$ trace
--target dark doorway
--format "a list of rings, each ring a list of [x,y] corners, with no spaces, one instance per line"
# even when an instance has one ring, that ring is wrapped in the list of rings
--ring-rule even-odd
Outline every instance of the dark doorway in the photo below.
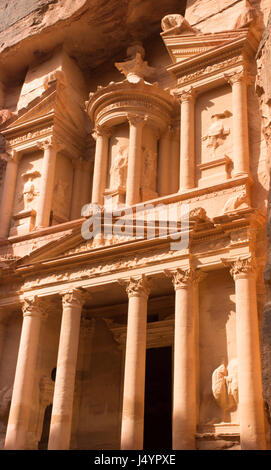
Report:
[[[50,425],[52,410],[52,404],[51,404],[46,407],[44,415],[43,425],[41,439],[38,444],[38,449],[41,450],[47,450],[48,446],[49,436],[50,429]]]
[[[163,347],[159,348],[147,349],[146,356],[146,372],[145,395],[144,439],[144,450],[168,449],[172,449],[172,347]]]

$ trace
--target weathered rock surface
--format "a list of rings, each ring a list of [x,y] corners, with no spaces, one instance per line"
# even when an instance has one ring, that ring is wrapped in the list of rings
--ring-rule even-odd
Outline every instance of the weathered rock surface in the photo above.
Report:
[[[91,0],[30,0],[23,5],[17,0],[5,3],[7,8],[2,7],[2,29],[0,23],[0,74],[8,79],[14,79],[14,74],[20,74],[24,68],[36,59],[40,59],[59,44],[64,44],[66,51],[77,60],[80,66],[85,69],[92,69],[127,47],[127,42],[131,43],[136,40],[142,40],[156,32],[159,34],[161,18],[171,12],[184,13],[185,0],[162,0],[158,2],[154,0]]]

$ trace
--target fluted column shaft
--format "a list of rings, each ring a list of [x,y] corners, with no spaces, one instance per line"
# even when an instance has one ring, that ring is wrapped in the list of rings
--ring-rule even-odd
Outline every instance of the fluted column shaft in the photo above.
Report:
[[[181,113],[180,136],[180,191],[183,191],[195,187],[195,134],[194,101],[194,94],[193,89],[180,93],[179,98],[181,102]]]
[[[42,174],[40,188],[40,194],[38,204],[36,223],[36,227],[48,227],[50,222],[50,214],[52,207],[55,174],[56,154],[56,150],[53,144],[52,138],[49,138],[39,144],[40,148],[44,150],[42,165]]]
[[[4,186],[3,188],[1,205],[0,212],[0,238],[8,237],[11,219],[15,193],[17,176],[18,169],[19,157],[17,152],[13,151],[11,155],[8,156],[8,159],[5,172]]]
[[[232,88],[233,123],[232,127],[233,137],[233,144],[234,166],[233,175],[238,176],[246,174],[249,174],[249,151],[248,128],[247,103],[247,78],[245,72],[240,72],[238,73],[234,73],[230,76],[226,77]]]
[[[198,295],[197,288],[196,277],[197,273],[192,269],[183,270],[178,269],[172,273],[175,292],[175,319],[174,342],[174,377],[173,400],[173,422],[172,437],[174,450],[187,450],[195,448],[195,436],[196,430],[197,408],[196,371],[196,341],[195,337],[196,317],[195,307],[198,305],[194,298]]]
[[[40,301],[36,298],[25,300],[23,306],[23,322],[18,355],[14,383],[10,410],[6,435],[5,445],[5,449],[17,450],[21,450],[25,448],[29,423],[31,409],[33,397],[33,389],[36,371],[36,365],[38,352],[40,328],[42,319],[42,311]]]
[[[99,128],[94,131],[93,135],[96,141],[95,157],[94,168],[93,180],[92,197],[92,203],[95,204],[103,205],[104,201],[104,193],[106,186],[106,181],[108,161],[108,153],[109,139],[110,135],[108,130]]]
[[[132,279],[127,286],[127,291],[129,299],[126,348],[124,380],[123,403],[121,437],[121,449],[126,450],[132,449],[139,450],[143,448],[144,422],[145,372],[146,350],[147,303],[149,291],[147,282],[143,276],[139,279]]]
[[[59,344],[55,385],[48,448],[50,450],[65,450],[69,449],[71,434],[72,417],[74,390],[79,337],[81,313],[84,299],[82,292],[78,290],[74,290],[66,293],[62,296],[62,301],[63,309]]]
[[[140,202],[140,181],[141,177],[142,157],[142,133],[144,122],[144,118],[139,116],[128,116],[129,123],[130,127],[129,138],[129,149],[128,164],[126,198],[126,205],[130,206],[139,202]]]
[[[262,392],[260,352],[256,289],[256,274],[253,263],[249,258],[244,260],[237,260],[232,266],[231,273],[235,281],[236,303],[236,321],[237,347],[239,395],[239,404],[240,434],[241,446],[242,450],[261,450],[266,448],[264,422],[264,409]]]

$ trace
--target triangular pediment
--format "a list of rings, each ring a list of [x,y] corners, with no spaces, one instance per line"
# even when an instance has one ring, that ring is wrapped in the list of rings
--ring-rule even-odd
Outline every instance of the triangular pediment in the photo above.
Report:
[[[45,261],[62,258],[65,259],[79,255],[113,246],[120,245],[134,240],[135,238],[129,235],[125,236],[125,234],[117,236],[114,235],[106,237],[102,235],[87,240],[82,237],[81,231],[82,221],[79,221],[71,230],[68,230],[61,234],[58,238],[52,237],[52,241],[50,241],[32,249],[27,255],[17,261],[17,267],[32,264],[38,264]],[[42,237],[40,241],[42,244]]]
[[[56,99],[56,93],[55,89],[50,91],[50,93],[46,93],[32,102],[25,108],[21,110],[15,118],[11,121],[9,123],[5,128],[6,130],[18,127],[24,124],[27,124],[40,118],[50,115],[54,112]]]
[[[236,30],[206,34],[198,32],[167,35],[168,36],[162,36],[167,49],[172,60],[173,64],[181,63],[189,59],[199,57],[205,54],[217,51],[218,52],[225,47],[232,46],[239,42],[245,41],[248,34],[248,29],[244,29],[240,30]]]

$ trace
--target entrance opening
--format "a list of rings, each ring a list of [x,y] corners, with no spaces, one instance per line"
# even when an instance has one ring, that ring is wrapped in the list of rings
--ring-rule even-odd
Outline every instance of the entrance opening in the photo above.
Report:
[[[146,354],[146,371],[145,394],[144,438],[144,450],[168,449],[172,449],[172,347],[162,347],[160,348],[147,349]]]

